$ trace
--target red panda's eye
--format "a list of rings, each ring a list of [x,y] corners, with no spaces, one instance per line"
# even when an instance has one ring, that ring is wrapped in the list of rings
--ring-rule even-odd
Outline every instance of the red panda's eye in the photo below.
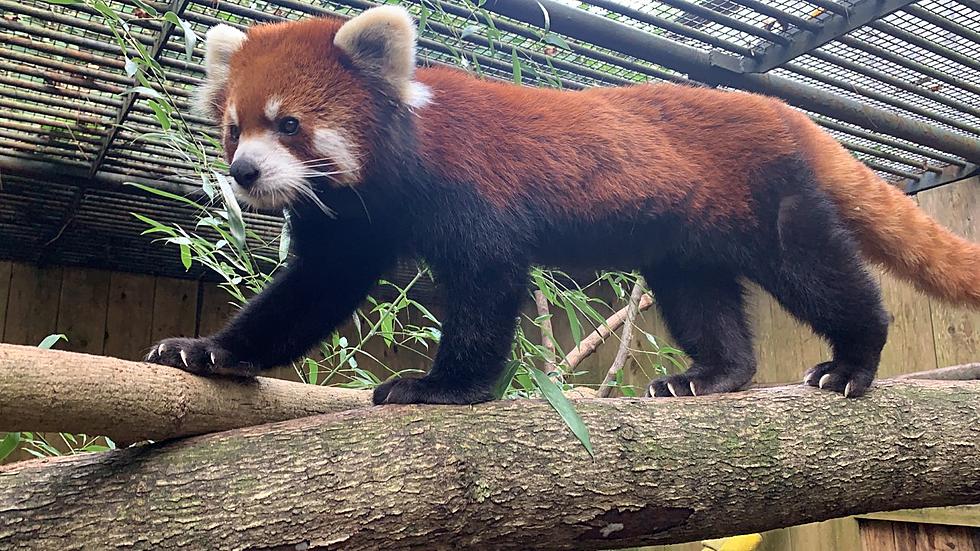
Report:
[[[285,117],[279,121],[278,125],[278,129],[280,133],[287,135],[295,135],[299,130],[299,122],[296,118],[292,117]]]
[[[229,128],[229,135],[232,141],[237,142],[239,139],[241,134],[240,129],[237,125],[231,125]]]

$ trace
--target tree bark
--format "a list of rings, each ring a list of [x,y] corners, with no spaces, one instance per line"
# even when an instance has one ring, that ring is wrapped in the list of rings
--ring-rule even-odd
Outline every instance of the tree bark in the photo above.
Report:
[[[980,503],[980,382],[880,381],[867,396],[854,400],[806,386],[760,389],[735,394],[673,399],[594,399],[577,401],[575,406],[592,433],[594,460],[543,401],[507,401],[471,406],[393,406],[373,407],[98,454],[17,463],[0,469],[0,549],[152,548],[291,549],[601,549],[687,541],[738,533],[749,533],[871,511]]]
[[[144,440],[164,440],[355,408],[370,405],[370,393],[263,378],[248,381],[223,378],[201,378],[173,368],[97,356],[11,345],[0,345],[0,432],[30,431],[79,433],[108,436],[118,443],[127,444]]]
[[[896,378],[909,379],[951,380],[980,380],[980,362],[921,371],[900,375]]]

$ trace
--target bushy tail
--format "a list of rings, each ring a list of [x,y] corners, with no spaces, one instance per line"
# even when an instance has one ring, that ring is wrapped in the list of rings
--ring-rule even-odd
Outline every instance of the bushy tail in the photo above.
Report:
[[[980,246],[954,234],[921,211],[914,201],[897,188],[888,184],[852,156],[830,136],[795,110],[789,118],[814,169],[819,183],[838,205],[846,224],[854,231],[865,255],[934,297],[953,303],[980,308]]]

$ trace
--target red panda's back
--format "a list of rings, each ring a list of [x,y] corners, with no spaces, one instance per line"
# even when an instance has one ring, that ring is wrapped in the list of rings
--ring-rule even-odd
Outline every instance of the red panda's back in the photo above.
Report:
[[[676,85],[649,85],[569,91],[531,88],[478,80],[456,70],[430,69],[418,72],[418,78],[433,89],[433,103],[419,112],[420,148],[428,167],[448,181],[472,183],[489,199],[502,208],[521,201],[549,201],[552,212],[565,212],[571,217],[598,215],[611,211],[627,211],[634,207],[675,209],[683,203],[690,217],[702,220],[749,218],[749,184],[756,169],[794,152],[797,147],[779,114],[781,103],[761,96]]]

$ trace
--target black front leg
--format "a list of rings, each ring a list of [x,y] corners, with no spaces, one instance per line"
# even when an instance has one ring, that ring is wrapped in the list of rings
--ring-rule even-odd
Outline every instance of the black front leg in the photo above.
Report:
[[[261,293],[257,296],[218,333],[210,337],[166,339],[155,345],[146,360],[203,375],[221,374],[244,376],[253,376],[261,370],[283,365],[302,356],[351,315],[386,269],[393,265],[395,257],[380,250],[361,247],[361,241],[352,241],[329,247],[329,255],[309,258],[298,258]]]
[[[460,266],[434,266],[438,282],[444,287],[448,305],[438,351],[432,368],[425,377],[414,379],[397,379],[389,381],[376,388],[373,398],[375,404],[390,403],[470,404],[493,400],[492,390],[504,371],[505,362],[512,343],[520,307],[527,291],[528,265],[499,262],[467,269]]]

